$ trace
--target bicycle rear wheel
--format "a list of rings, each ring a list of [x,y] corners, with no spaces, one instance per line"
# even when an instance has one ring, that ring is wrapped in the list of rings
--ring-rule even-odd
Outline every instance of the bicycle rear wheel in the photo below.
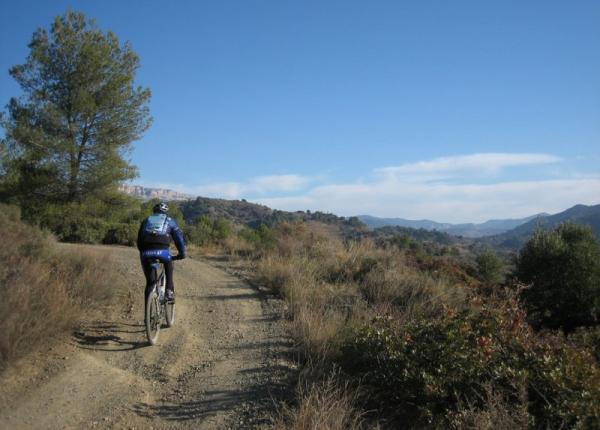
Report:
[[[171,328],[174,324],[175,320],[175,303],[171,303],[167,301],[165,304],[165,312],[166,326]]]
[[[158,339],[160,328],[160,323],[159,300],[156,288],[152,288],[149,294],[146,294],[145,313],[145,323],[147,338],[151,345],[155,345]]]

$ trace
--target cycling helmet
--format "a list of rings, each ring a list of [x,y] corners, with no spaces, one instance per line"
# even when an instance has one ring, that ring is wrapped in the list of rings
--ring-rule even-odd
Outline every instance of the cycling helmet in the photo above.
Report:
[[[160,213],[167,214],[169,209],[168,205],[164,202],[159,202],[161,203],[157,203],[153,208],[153,213]]]

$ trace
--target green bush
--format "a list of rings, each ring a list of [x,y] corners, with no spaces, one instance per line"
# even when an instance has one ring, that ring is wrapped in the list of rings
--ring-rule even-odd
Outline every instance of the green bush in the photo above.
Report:
[[[231,235],[233,228],[230,222],[223,218],[219,218],[212,220],[207,215],[199,216],[192,225],[186,226],[184,230],[187,241],[198,246],[203,246],[212,243],[221,242],[228,238]]]
[[[142,216],[142,212],[138,201],[121,193],[105,194],[100,198],[88,198],[80,202],[31,204],[22,209],[24,220],[30,223],[51,231],[60,241],[90,243],[117,243],[133,245],[135,238],[130,232],[138,227]]]
[[[103,244],[112,244],[132,246],[134,245],[137,239],[137,234],[139,226],[135,224],[121,223],[116,223],[107,225],[107,229],[102,241]]]
[[[275,242],[275,237],[272,231],[267,225],[261,224],[257,229],[243,228],[238,234],[241,238],[250,244],[256,249],[270,249],[274,246]]]
[[[218,218],[213,221],[213,238],[218,241],[222,241],[231,235],[232,231],[232,226],[230,222],[224,218]]]
[[[478,408],[485,408],[486,387],[492,386],[509,405],[517,406],[522,400],[521,391],[527,392],[530,418],[533,428],[596,428],[600,423],[600,370],[589,350],[570,346],[562,336],[550,336],[544,339],[535,339],[524,320],[525,313],[512,300],[503,304],[495,303],[476,312],[449,313],[440,319],[421,318],[402,325],[389,318],[380,318],[352,333],[343,346],[340,363],[345,372],[356,379],[367,393],[368,407],[377,408],[399,425],[409,428],[447,428],[463,403]]]
[[[497,254],[490,250],[486,250],[476,257],[477,274],[480,280],[484,282],[487,285],[494,285],[503,281],[505,268],[502,260],[497,255]]]
[[[538,230],[520,251],[516,264],[516,276],[523,282],[531,286],[522,292],[522,299],[532,323],[538,327],[561,328],[568,332],[580,326],[591,326],[600,324],[600,247],[590,227],[566,223],[551,231]]]

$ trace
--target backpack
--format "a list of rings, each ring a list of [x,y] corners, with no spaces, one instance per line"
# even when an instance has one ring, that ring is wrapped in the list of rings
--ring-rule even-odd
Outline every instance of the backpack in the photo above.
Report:
[[[168,227],[169,227],[168,216],[164,214],[155,214],[149,216],[146,220],[146,224],[144,228],[144,236],[166,236]]]

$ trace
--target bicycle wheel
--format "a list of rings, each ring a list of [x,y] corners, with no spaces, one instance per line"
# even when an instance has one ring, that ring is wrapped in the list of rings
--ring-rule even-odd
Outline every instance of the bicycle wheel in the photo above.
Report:
[[[174,324],[175,320],[175,303],[171,303],[167,301],[165,304],[165,312],[166,326],[171,328]]]
[[[145,324],[147,337],[150,344],[155,345],[158,339],[160,327],[159,298],[155,288],[152,288],[150,292],[146,295],[145,312]]]

